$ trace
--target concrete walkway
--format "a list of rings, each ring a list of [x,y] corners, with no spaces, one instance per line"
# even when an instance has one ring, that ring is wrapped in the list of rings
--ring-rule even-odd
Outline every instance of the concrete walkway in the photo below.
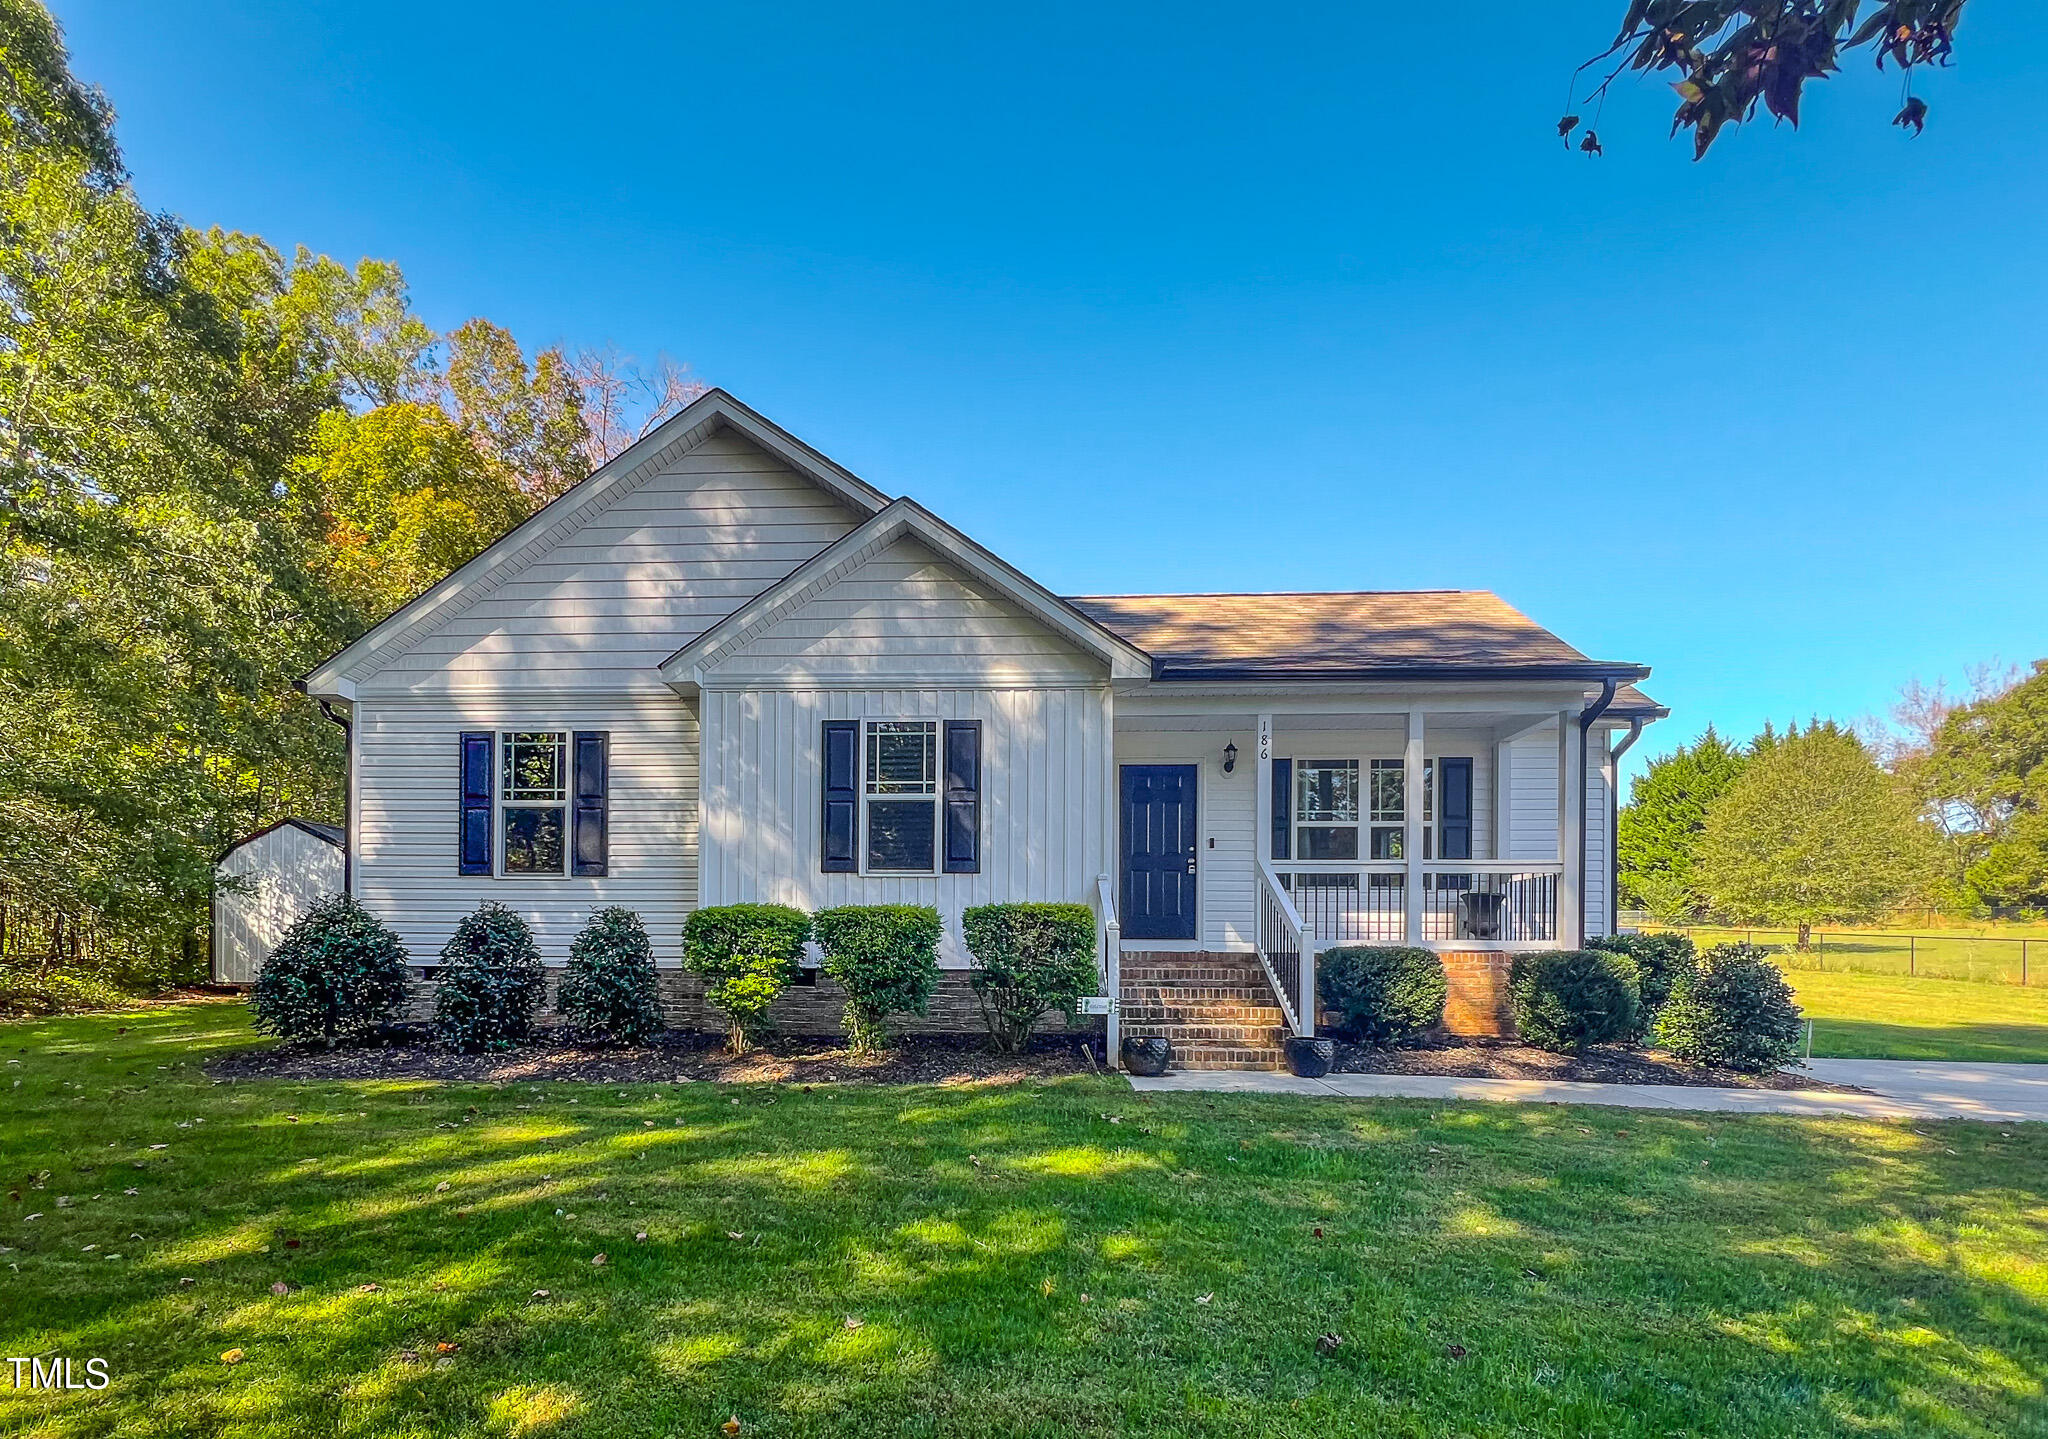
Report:
[[[1271,1072],[1177,1071],[1158,1078],[1129,1078],[1136,1090],[1291,1094],[1323,1097],[1457,1099],[1602,1105],[1669,1110],[1859,1116],[1886,1119],[1969,1119],[1999,1122],[2048,1121],[2048,1064],[1986,1064],[1814,1059],[1808,1066],[1817,1079],[1873,1091],[1863,1095],[1814,1090],[1775,1090],[1394,1075],[1334,1074],[1317,1081]]]

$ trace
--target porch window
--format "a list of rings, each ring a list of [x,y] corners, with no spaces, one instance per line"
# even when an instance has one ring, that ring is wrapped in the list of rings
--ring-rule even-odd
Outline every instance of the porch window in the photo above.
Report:
[[[1371,822],[1370,857],[1374,860],[1399,860],[1404,858],[1404,827],[1406,816],[1405,789],[1405,765],[1402,759],[1373,759],[1371,765],[1370,818]]]
[[[1359,763],[1355,760],[1306,760],[1296,764],[1296,856],[1302,860],[1355,860],[1359,853]]]
[[[502,763],[498,804],[502,851],[502,872],[506,875],[559,876],[565,874],[567,854],[568,734],[560,731],[509,731],[499,734]]]
[[[938,829],[938,726],[936,721],[873,721],[866,723],[863,798],[866,872],[928,874],[935,872],[935,846]]]

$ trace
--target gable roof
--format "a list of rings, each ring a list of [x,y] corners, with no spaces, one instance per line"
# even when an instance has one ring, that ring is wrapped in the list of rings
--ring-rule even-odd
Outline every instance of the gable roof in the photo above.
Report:
[[[1647,666],[1593,660],[1486,591],[1383,591],[1375,592],[1132,595],[1071,597],[1072,606],[1152,655],[1155,678],[1164,680],[1511,679],[1575,681],[1633,680],[1648,676]]]
[[[288,816],[232,842],[215,857],[215,863],[219,864],[236,851],[283,828],[295,828],[345,852],[347,848],[346,833],[341,827],[292,816]]]
[[[311,670],[299,683],[310,694],[353,698],[352,669],[381,654],[396,652],[453,609],[489,593],[498,583],[577,530],[597,512],[712,436],[730,430],[741,435],[859,513],[872,516],[890,503],[889,497],[722,390],[712,388],[620,454],[565,491],[468,561]]]
[[[1113,679],[1140,679],[1152,674],[1152,658],[1124,638],[1048,590],[912,500],[901,497],[671,655],[659,668],[660,677],[672,684],[697,685],[709,671],[784,616],[809,601],[905,536],[918,538],[944,560],[1017,605],[1045,627],[1106,664]]]

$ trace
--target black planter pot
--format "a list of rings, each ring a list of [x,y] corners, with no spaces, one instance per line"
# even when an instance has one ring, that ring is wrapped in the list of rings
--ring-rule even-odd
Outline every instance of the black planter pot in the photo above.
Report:
[[[1336,1041],[1329,1039],[1300,1036],[1288,1036],[1284,1044],[1289,1071],[1297,1077],[1318,1078],[1326,1076],[1332,1069],[1336,1054]]]
[[[1172,1057],[1171,1041],[1161,1036],[1131,1036],[1121,1039],[1120,1054],[1124,1069],[1131,1074],[1142,1077],[1151,1077],[1164,1074]]]

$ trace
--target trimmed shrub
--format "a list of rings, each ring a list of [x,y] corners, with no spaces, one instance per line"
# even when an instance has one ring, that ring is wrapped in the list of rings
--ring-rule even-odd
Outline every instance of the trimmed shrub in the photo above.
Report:
[[[840,907],[821,911],[814,917],[814,933],[824,954],[823,971],[848,993],[843,1023],[855,1053],[873,1053],[885,1047],[887,1017],[900,1013],[924,1014],[939,978],[937,950],[942,930],[938,911],[930,906],[875,905]]]
[[[766,1025],[766,1013],[788,983],[797,978],[802,951],[812,932],[812,919],[802,911],[785,905],[748,903],[698,909],[690,914],[684,928],[684,966],[705,980],[707,1001],[727,1017],[729,1047],[734,1054],[746,1053]]]
[[[437,988],[434,1027],[438,1038],[465,1053],[510,1048],[531,1036],[533,1017],[545,995],[545,971],[531,932],[523,918],[500,902],[488,901],[462,919],[439,953],[444,966]]]
[[[1435,952],[1417,947],[1344,946],[1324,951],[1317,960],[1316,979],[1320,1005],[1339,1015],[1335,1028],[1339,1037],[1376,1048],[1398,1043],[1441,1023],[1448,987],[1444,966]]]
[[[339,1039],[373,1030],[394,1020],[410,995],[409,955],[396,934],[349,895],[336,895],[320,900],[288,929],[273,953],[260,969],[248,1001],[257,1028],[291,1041],[319,1039],[331,1048]]]
[[[649,938],[637,913],[623,906],[597,910],[571,945],[568,966],[557,989],[557,1010],[578,1030],[622,1044],[646,1043],[664,1028],[658,1004],[656,972]]]
[[[1659,1046],[1690,1062],[1752,1073],[1775,1071],[1796,1057],[1803,1021],[1790,986],[1760,946],[1733,942],[1707,950],[1693,970],[1680,975],[1658,1018],[1654,1036]]]
[[[1640,1009],[1639,982],[1634,961],[1623,955],[1588,949],[1517,954],[1510,974],[1510,994],[1520,1037],[1528,1044],[1555,1052],[1572,1053],[1590,1044],[1625,1042],[1637,1031]]]
[[[1653,1026],[1657,1014],[1669,997],[1679,977],[1693,969],[1697,962],[1696,949],[1690,936],[1680,933],[1664,931],[1599,937],[1588,941],[1587,948],[1624,955],[1633,960],[1638,970],[1640,1007],[1636,1030],[1630,1037],[1632,1042],[1640,1042]]]
[[[1012,1053],[1024,1045],[1040,1018],[1052,1011],[1072,1012],[1081,996],[1096,993],[1098,979],[1095,914],[1087,905],[1068,903],[1003,903],[967,908],[962,915],[965,942],[974,962],[969,979],[995,1047]]]

